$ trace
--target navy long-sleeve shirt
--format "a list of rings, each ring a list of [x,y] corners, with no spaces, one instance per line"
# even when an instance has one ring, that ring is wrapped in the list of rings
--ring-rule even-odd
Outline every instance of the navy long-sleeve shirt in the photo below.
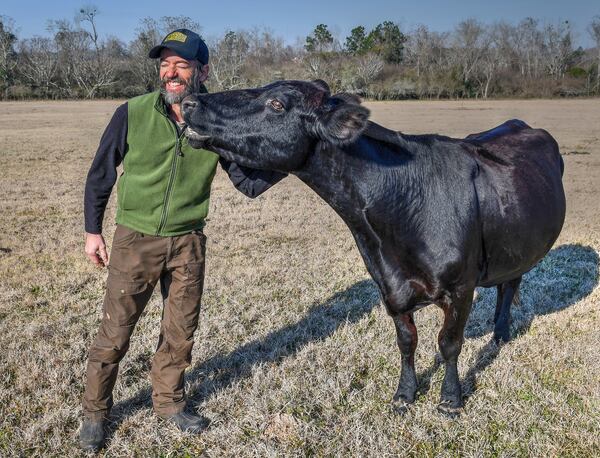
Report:
[[[105,210],[113,187],[117,179],[117,168],[122,162],[127,150],[128,107],[126,103],[118,107],[108,125],[101,138],[99,146],[87,176],[85,188],[84,207],[85,231],[89,233],[98,234],[102,233],[102,224]],[[257,170],[241,166],[233,162],[220,158],[219,162],[228,175],[234,186],[245,195],[252,198],[256,197],[264,192],[287,175],[280,172]]]

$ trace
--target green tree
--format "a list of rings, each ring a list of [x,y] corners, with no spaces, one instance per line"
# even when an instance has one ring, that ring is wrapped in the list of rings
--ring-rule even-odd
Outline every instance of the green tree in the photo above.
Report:
[[[370,50],[372,46],[372,41],[369,35],[366,34],[366,30],[364,26],[357,26],[351,30],[350,35],[346,37],[345,48],[347,52],[353,55],[359,55],[364,54]]]
[[[320,53],[330,51],[332,50],[334,40],[332,35],[328,29],[328,26],[324,24],[317,25],[312,34],[306,37],[306,42],[305,47],[306,51],[313,53],[314,52]]]
[[[371,50],[376,52],[388,63],[397,64],[401,62],[403,57],[404,44],[408,38],[401,32],[398,25],[390,21],[385,21],[374,28],[369,34],[367,38]]]

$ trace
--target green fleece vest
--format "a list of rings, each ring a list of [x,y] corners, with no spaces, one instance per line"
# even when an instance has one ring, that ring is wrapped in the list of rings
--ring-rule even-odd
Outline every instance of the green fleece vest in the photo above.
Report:
[[[158,91],[133,98],[128,101],[128,120],[127,149],[123,162],[123,172],[119,179],[117,187],[118,198],[117,223],[146,234],[165,236],[181,235],[203,227],[209,208],[210,187],[215,174],[218,156],[210,151],[193,149],[183,134],[179,136],[174,122],[168,117],[165,105]]]

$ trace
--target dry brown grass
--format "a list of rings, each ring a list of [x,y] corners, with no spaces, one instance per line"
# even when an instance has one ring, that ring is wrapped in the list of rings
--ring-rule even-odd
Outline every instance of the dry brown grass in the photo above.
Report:
[[[457,136],[488,128],[514,116],[554,133],[564,153],[590,153],[565,155],[569,211],[565,228],[553,251],[524,281],[521,306],[514,311],[513,340],[499,350],[489,344],[495,292],[480,290],[468,328],[459,368],[468,400],[462,417],[451,421],[435,413],[443,371],[436,356],[436,336],[441,322],[438,310],[431,306],[416,315],[420,341],[416,361],[421,393],[415,406],[404,416],[393,415],[388,405],[397,385],[399,359],[392,322],[385,313],[347,229],[330,208],[295,178],[289,178],[254,202],[235,192],[221,172],[216,178],[207,233],[209,238],[207,274],[203,310],[187,384],[195,405],[212,422],[203,434],[194,438],[156,420],[149,403],[149,359],[155,347],[159,328],[160,301],[155,295],[137,328],[115,389],[116,404],[106,456],[178,456],[182,455],[231,456],[593,456],[600,450],[600,290],[597,285],[600,242],[600,105],[597,100],[563,101],[418,102],[370,104],[374,119],[389,127],[413,133],[434,131]],[[83,256],[82,195],[84,179],[101,133],[117,102],[0,103],[0,456],[74,456],[87,350],[99,323],[105,273],[92,267]],[[105,223],[109,240],[112,236],[114,204],[112,199]]]

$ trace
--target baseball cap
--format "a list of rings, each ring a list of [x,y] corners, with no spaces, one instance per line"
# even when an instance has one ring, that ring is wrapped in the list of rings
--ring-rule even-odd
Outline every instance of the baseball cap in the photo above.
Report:
[[[187,29],[178,29],[167,34],[160,44],[152,48],[149,53],[150,58],[159,58],[162,49],[167,48],[173,51],[178,55],[188,60],[197,59],[203,64],[207,64],[209,59],[209,51],[207,46],[198,34]]]

